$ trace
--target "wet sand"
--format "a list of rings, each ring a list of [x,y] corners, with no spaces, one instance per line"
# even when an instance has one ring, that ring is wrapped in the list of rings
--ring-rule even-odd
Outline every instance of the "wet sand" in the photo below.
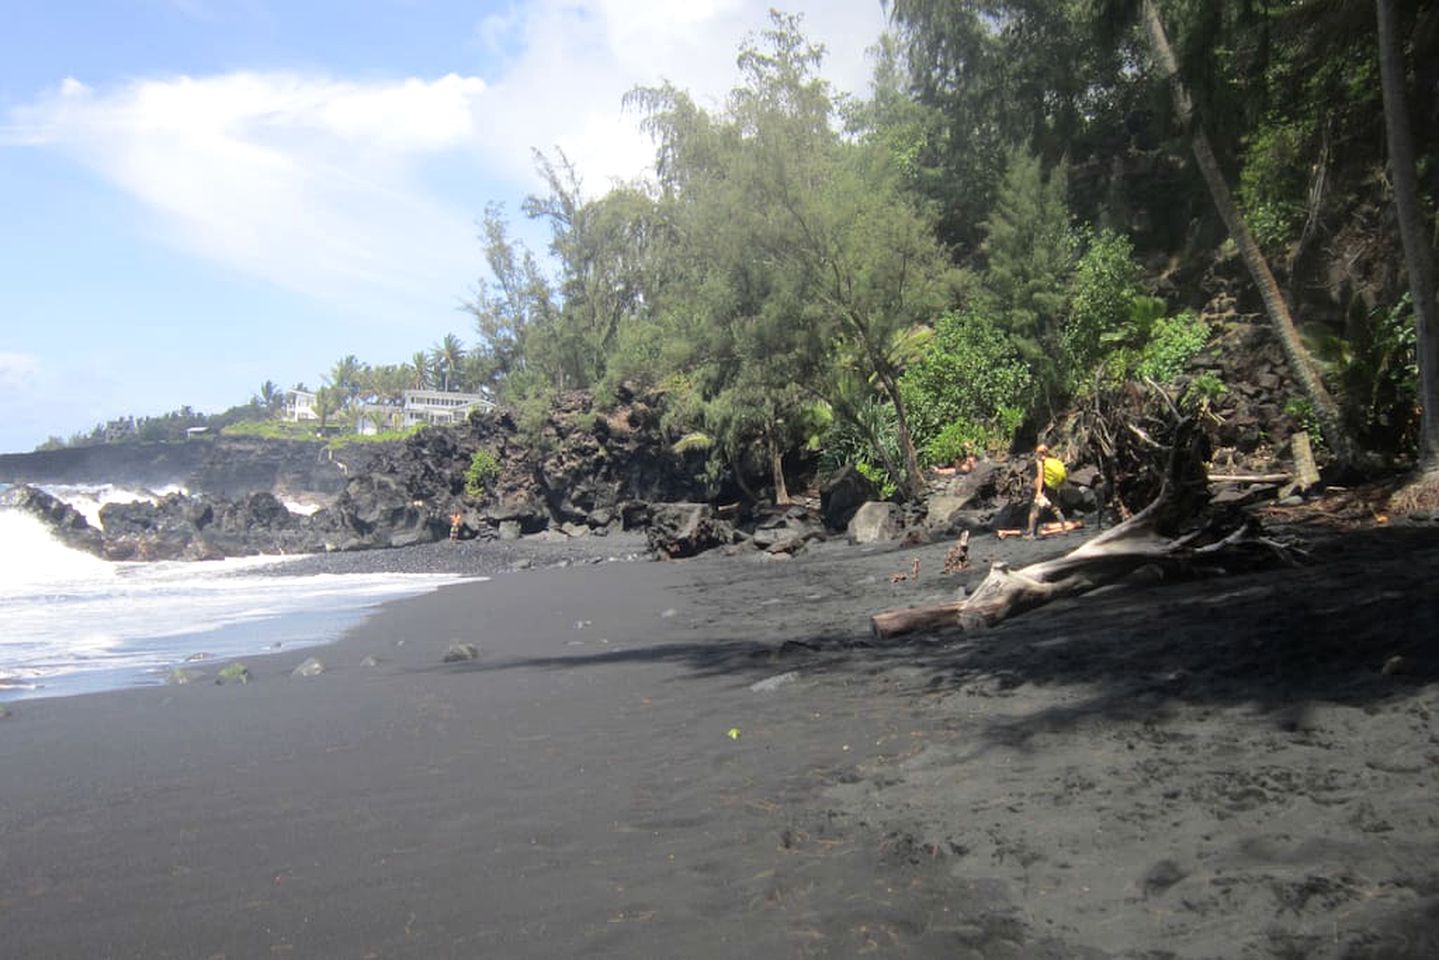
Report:
[[[872,646],[866,617],[878,609],[946,599],[996,556],[1020,563],[1075,546],[1074,538],[1032,544],[976,539],[971,574],[940,575],[946,544],[890,551],[825,544],[792,561],[713,557],[678,563],[596,563],[562,551],[496,560],[479,548],[376,553],[346,564],[541,566],[391,604],[333,646],[248,660],[252,683],[143,689],[13,705],[0,724],[0,924],[6,957],[916,957],[1277,957],[1398,958],[1439,956],[1439,547],[1434,530],[1375,529],[1326,545],[1317,566],[1176,585],[1149,584],[1063,602],[977,635]],[[454,642],[477,644],[478,660],[442,663]],[[310,654],[327,667],[315,678],[289,675]],[[919,556],[920,580],[889,581]]]

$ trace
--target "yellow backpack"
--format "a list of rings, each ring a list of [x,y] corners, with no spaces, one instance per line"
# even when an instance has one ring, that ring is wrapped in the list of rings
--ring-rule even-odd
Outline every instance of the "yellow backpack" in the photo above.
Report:
[[[1045,457],[1042,462],[1042,468],[1044,484],[1047,488],[1056,489],[1067,480],[1067,470],[1062,461],[1053,457]]]

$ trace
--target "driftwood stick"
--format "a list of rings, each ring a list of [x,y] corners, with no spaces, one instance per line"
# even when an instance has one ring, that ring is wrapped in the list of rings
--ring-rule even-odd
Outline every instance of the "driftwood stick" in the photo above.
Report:
[[[1125,426],[1144,443],[1154,449],[1162,449],[1163,445],[1158,442],[1143,429],[1132,423],[1129,423]]]
[[[1210,474],[1208,478],[1210,482],[1219,483],[1223,482],[1242,483],[1282,483],[1293,479],[1293,475],[1286,473],[1270,473],[1268,474]]]
[[[912,633],[956,627],[958,617],[966,602],[961,600],[921,607],[890,610],[874,614],[871,618],[871,633],[875,640]]]

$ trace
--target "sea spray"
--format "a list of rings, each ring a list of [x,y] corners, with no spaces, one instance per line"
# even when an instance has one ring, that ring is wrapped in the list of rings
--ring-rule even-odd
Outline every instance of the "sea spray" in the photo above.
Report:
[[[170,484],[153,489],[125,487],[112,484],[39,484],[39,489],[65,502],[83,515],[92,526],[100,528],[100,513],[103,507],[112,503],[156,502],[171,493],[188,494],[184,486],[177,484]]]
[[[110,563],[64,547],[39,520],[17,511],[0,512],[0,698],[63,695],[140,684],[163,683],[166,672],[199,650],[221,657],[246,656],[280,646],[287,649],[331,641],[381,601],[428,591],[463,578],[452,575],[404,574],[319,574],[307,576],[270,576],[262,568],[298,558],[252,557],[213,562]]]
[[[39,590],[63,589],[68,584],[90,583],[114,577],[115,565],[90,555],[66,547],[36,518],[18,511],[0,510],[0,598],[29,594]]]

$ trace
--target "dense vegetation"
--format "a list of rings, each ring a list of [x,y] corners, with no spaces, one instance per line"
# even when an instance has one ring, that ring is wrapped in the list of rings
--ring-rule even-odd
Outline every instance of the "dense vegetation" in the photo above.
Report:
[[[1272,324],[1300,390],[1282,401],[1314,422],[1337,459],[1439,457],[1431,401],[1439,369],[1413,305],[1433,305],[1434,201],[1439,192],[1439,4],[1416,0],[890,0],[893,32],[879,42],[870,98],[840,98],[822,77],[823,51],[805,39],[800,20],[780,14],[738,52],[739,80],[721,107],[708,109],[674,84],[635,89],[626,100],[656,144],[654,176],[588,197],[564,154],[535,155],[548,190],[521,211],[550,227],[548,259],[512,240],[504,211],[493,205],[483,215],[483,250],[490,274],[469,306],[480,338],[472,350],[453,335],[404,364],[370,368],[349,355],[337,363],[320,394],[327,417],[414,386],[485,391],[515,406],[521,423],[536,429],[557,391],[591,388],[602,405],[622,385],[662,396],[662,420],[676,442],[707,451],[712,469],[786,497],[785,464],[797,455],[850,464],[904,494],[919,489],[921,469],[971,452],[1031,444],[1075,401],[1130,380],[1153,380],[1201,403],[1228,389],[1211,374],[1186,378],[1186,365],[1214,333],[1200,315],[1216,275],[1239,283],[1247,308]]]
[[[743,477],[763,472],[782,496],[784,455],[819,444],[831,462],[848,460],[904,492],[919,486],[918,467],[980,449],[1028,443],[1084,393],[1135,378],[1174,383],[1211,334],[1201,316],[1207,274],[1229,269],[1271,321],[1301,390],[1285,404],[1314,422],[1336,456],[1412,451],[1419,440],[1417,354],[1394,224],[1374,4],[1330,0],[1134,3],[1093,0],[894,0],[894,34],[881,44],[871,99],[839,99],[821,77],[822,52],[805,41],[799,21],[776,13],[769,29],[739,52],[740,81],[720,110],[705,109],[675,85],[638,89],[628,98],[657,144],[655,178],[586,200],[564,156],[537,158],[550,192],[527,202],[524,212],[550,224],[553,274],[509,237],[500,210],[486,214],[486,255],[494,277],[471,306],[484,339],[476,355],[487,386],[518,405],[543,409],[550,391],[592,386],[602,398],[620,381],[662,391],[674,436],[707,441],[711,455]],[[1413,88],[1433,91],[1439,15],[1431,2],[1395,6]],[[1425,225],[1433,225],[1435,103],[1428,97],[1406,126],[1416,132]],[[1209,376],[1184,390],[1202,401],[1226,389]]]

